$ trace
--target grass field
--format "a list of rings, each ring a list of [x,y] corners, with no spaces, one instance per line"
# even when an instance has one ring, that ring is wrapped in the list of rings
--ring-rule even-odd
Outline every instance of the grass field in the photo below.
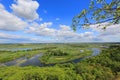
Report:
[[[80,46],[70,45],[72,44],[68,45],[62,45],[58,46],[54,49],[49,50],[45,52],[45,53],[42,57],[41,59],[40,57],[40,61],[43,63],[47,64],[58,63],[70,61],[75,59],[80,58],[91,55],[92,54],[92,50],[91,49],[87,49],[89,48],[88,45],[84,46],[80,45],[82,46],[78,45]]]

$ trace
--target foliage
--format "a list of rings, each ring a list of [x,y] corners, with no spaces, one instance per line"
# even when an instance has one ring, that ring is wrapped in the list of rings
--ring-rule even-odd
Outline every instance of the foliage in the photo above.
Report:
[[[77,26],[90,27],[88,26],[93,25],[97,24],[96,26],[98,27],[102,25],[104,25],[103,29],[104,29],[108,26],[114,24],[119,24],[120,22],[120,0],[91,0],[90,4],[89,9],[85,9],[83,10],[77,15],[73,18],[73,21],[72,26],[73,30],[77,30],[76,29]],[[103,24],[104,23],[106,24]]]
[[[72,70],[68,68],[51,67],[39,68],[41,67],[8,67],[6,68],[5,66],[4,68],[0,68],[0,78],[4,80],[82,80],[80,76],[78,75]]]
[[[45,54],[49,56],[67,56],[69,54],[65,52],[58,49],[54,49],[56,50],[50,50],[46,51],[46,53]]]
[[[120,67],[120,46],[115,46],[117,47],[113,46],[109,46],[111,47],[108,49],[103,50],[101,54],[97,56],[87,59],[82,62],[77,64],[75,68],[76,72],[81,75],[84,80],[115,80],[117,74],[118,77],[117,78],[119,77]]]

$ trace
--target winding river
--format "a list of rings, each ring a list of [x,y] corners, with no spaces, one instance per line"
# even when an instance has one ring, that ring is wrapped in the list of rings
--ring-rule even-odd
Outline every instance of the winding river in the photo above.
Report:
[[[39,53],[41,54],[38,54],[28,59],[29,58],[24,57],[18,58],[20,59],[15,59],[15,60],[4,63],[1,65],[8,66],[15,66],[13,65],[18,66],[31,66],[29,65],[36,66],[43,66],[41,67],[46,66],[52,66],[56,64],[45,64],[41,63],[39,59],[43,54],[44,53]],[[82,58],[75,59],[67,62],[63,62],[66,63],[72,62],[75,63],[81,62],[80,61],[85,59],[88,58],[95,56],[99,54],[100,54],[100,49],[96,48],[92,48],[93,52],[91,56],[89,56]]]

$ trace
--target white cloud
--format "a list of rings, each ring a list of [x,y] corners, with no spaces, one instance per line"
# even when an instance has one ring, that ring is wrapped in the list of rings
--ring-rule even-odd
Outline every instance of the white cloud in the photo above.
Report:
[[[71,30],[70,26],[62,25],[60,25],[60,30],[57,30],[56,38],[57,36],[58,38],[63,40],[64,41],[78,41],[78,42],[83,40],[84,41],[85,39],[89,40],[87,39],[91,40],[93,37],[93,32],[87,32],[81,33],[77,33],[72,30]]]
[[[56,36],[59,37],[73,37],[77,35],[76,33],[71,30],[70,31],[70,27],[66,25],[59,25],[60,29],[61,30],[57,30],[57,32]]]
[[[109,24],[107,23],[102,23],[104,24],[98,27],[95,27],[98,25],[93,25],[89,26],[91,27],[93,31],[100,32],[98,33],[102,36],[115,35],[119,33],[120,33],[120,24],[117,24],[111,25],[107,27],[105,28],[107,29],[101,29],[103,28],[105,24]]]
[[[77,41],[81,40],[79,41],[83,40],[88,39],[86,40],[94,38],[93,37],[93,33],[91,32],[79,33],[75,33],[75,32],[71,30],[70,26],[64,25],[59,25],[60,29],[58,30],[50,27],[48,26],[52,26],[52,22],[48,22],[41,24],[36,24],[38,23],[31,24],[31,28],[30,26],[29,29],[25,32],[29,33],[39,35],[37,36],[49,37],[54,41],[63,41],[61,42],[67,41],[71,41],[69,40],[74,41],[76,40]]]
[[[16,0],[16,4],[12,4],[11,8],[13,11],[13,13],[21,17],[26,19],[31,20],[39,19],[39,16],[36,10],[37,10],[39,6],[38,2],[34,0],[35,1],[31,0]]]
[[[59,25],[62,31],[70,31],[70,26],[63,25]]]
[[[0,30],[12,31],[23,30],[27,25],[27,23],[23,21],[19,18],[5,10],[4,6],[1,4],[0,5]]]
[[[120,24],[113,25],[109,26],[106,30],[102,30],[102,27],[104,26],[101,26],[97,28],[96,25],[92,25],[91,27],[92,31],[88,31],[80,33],[75,32],[72,30],[71,30],[70,26],[64,25],[59,25],[60,29],[58,29],[52,28],[47,25],[45,25],[49,23],[44,23],[42,24],[38,24],[36,25],[40,27],[34,27],[36,26],[35,24],[30,27],[31,28],[27,31],[31,31],[30,32],[35,34],[39,36],[44,36],[51,37],[51,40],[61,42],[66,42],[64,41],[69,42],[115,42],[119,41],[118,42],[120,41],[120,36],[119,38],[120,34]]]
[[[107,26],[109,27],[105,29],[107,30],[104,30],[100,31],[101,35],[105,35],[103,36],[108,35],[116,35],[120,33],[120,24],[114,24],[116,25]]]
[[[14,35],[3,33],[0,32],[0,39],[22,39],[23,37],[22,36]]]
[[[93,36],[93,32],[84,32],[82,35],[82,37],[91,37],[92,34]]]
[[[99,34],[95,37],[101,40],[102,42],[106,41],[104,42],[119,42],[120,40],[120,36],[119,38],[120,34],[120,24],[116,24],[108,26],[105,30],[101,29],[103,28],[105,24],[109,24],[107,23],[102,23],[101,26],[97,27],[96,26],[98,25],[93,25],[89,26],[93,29],[92,30],[97,32]]]
[[[4,43],[2,42],[7,43],[14,43],[12,42],[19,43],[24,43],[22,42],[27,43],[36,42],[34,43],[39,42],[44,42],[43,39],[42,39],[39,37],[34,37],[36,36],[32,37],[31,36],[17,35],[13,34],[1,33],[0,31],[0,43]]]
[[[54,35],[55,31],[55,29],[47,28],[51,26],[52,26],[53,23],[51,22],[44,22],[43,24],[33,23],[31,25],[27,31],[25,32],[29,33],[33,33],[40,36],[50,36]]]

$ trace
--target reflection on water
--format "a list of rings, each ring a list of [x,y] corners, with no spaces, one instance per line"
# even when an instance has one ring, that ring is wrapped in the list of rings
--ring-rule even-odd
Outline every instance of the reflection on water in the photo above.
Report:
[[[93,53],[91,54],[93,55],[82,58],[75,59],[71,61],[66,62],[66,63],[71,62],[76,63],[80,62],[80,61],[85,59],[88,58],[95,56],[99,54],[100,54],[100,49],[96,48],[92,48]]]
[[[41,54],[38,54],[28,59],[27,57],[22,57],[18,59],[16,59],[12,61],[4,63],[4,65],[9,66],[14,66],[12,65],[21,66],[27,66],[31,65],[36,66],[42,66],[42,65],[39,60],[39,59],[43,54],[44,53],[39,53]]]
[[[4,63],[7,67],[8,66],[17,65],[23,61],[26,61],[28,59],[25,57],[21,57],[21,58],[13,60],[13,61],[8,62]]]
[[[99,54],[100,53],[100,49],[96,48],[92,48],[93,52],[92,56],[95,56]]]
[[[29,65],[38,66],[42,66],[44,65],[40,62],[39,58],[44,54],[43,53],[36,55],[33,57],[26,60],[27,61],[19,65],[22,66],[31,66]]]

